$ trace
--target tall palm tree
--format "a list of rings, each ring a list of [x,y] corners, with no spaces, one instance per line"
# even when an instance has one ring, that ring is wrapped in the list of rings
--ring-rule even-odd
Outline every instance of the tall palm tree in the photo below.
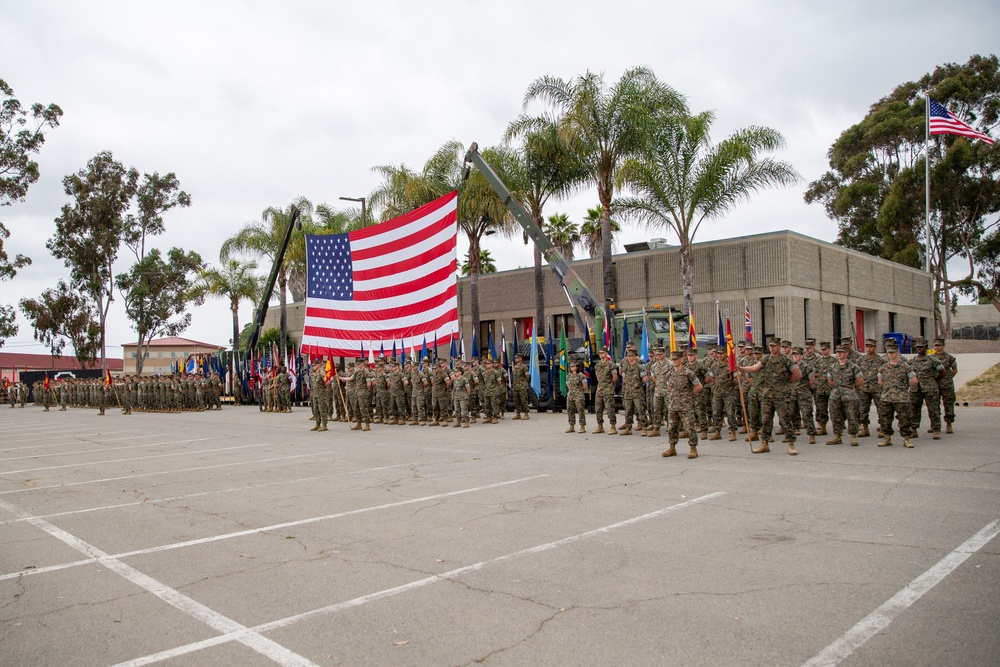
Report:
[[[308,199],[301,196],[285,209],[270,207],[264,210],[259,221],[250,221],[238,232],[224,241],[220,251],[220,260],[226,262],[235,254],[269,258],[273,264],[279,252],[294,206],[298,208],[302,216],[311,217],[312,205]],[[293,261],[293,254],[286,253],[283,261],[278,271],[277,280],[280,309],[280,337],[281,349],[287,349],[287,295],[290,279],[295,286],[293,300],[303,300],[305,293],[305,275],[304,264],[296,266]],[[293,230],[291,245],[301,233]]]
[[[567,214],[555,213],[548,217],[546,226],[542,229],[555,246],[556,245],[567,261],[574,261],[574,247],[581,239],[577,225],[570,221]]]
[[[239,306],[241,301],[248,300],[255,302],[260,298],[264,285],[264,278],[255,273],[257,266],[256,261],[240,262],[235,259],[229,259],[222,268],[208,267],[201,272],[199,280],[195,287],[196,293],[204,294],[229,299],[233,320],[233,350],[238,352],[240,345]]]
[[[505,133],[505,142],[519,136],[523,141],[518,151],[510,156],[498,171],[512,193],[520,200],[539,229],[544,228],[543,209],[551,197],[565,197],[587,179],[587,174],[560,134],[558,127],[554,121],[544,115],[531,119],[525,118],[510,124]],[[533,244],[535,299],[535,330],[544,335],[544,280],[542,268],[542,253],[537,244]],[[529,237],[524,233],[524,243],[529,243]]]
[[[603,290],[605,299],[612,301],[616,298],[611,259],[611,214],[617,171],[625,159],[636,154],[645,142],[646,132],[654,115],[660,112],[686,112],[686,103],[682,95],[660,80],[646,67],[636,67],[625,72],[616,84],[609,88],[605,84],[603,75],[587,72],[569,81],[550,76],[540,77],[530,84],[524,99],[525,108],[536,100],[548,104],[553,114],[544,122],[556,122],[560,132],[587,173],[590,181],[596,185],[601,208]],[[539,119],[521,115],[512,125],[515,135],[537,126]]]
[[[497,273],[497,268],[494,259],[488,249],[480,249],[479,258],[479,270],[480,274]],[[462,275],[470,275],[471,267],[468,253],[465,261],[460,268]]]
[[[580,228],[581,244],[585,249],[591,259],[600,256],[603,245],[602,238],[602,223],[601,219],[602,209],[599,205],[598,207],[589,209]],[[617,221],[611,219],[610,224],[612,236],[612,249],[614,245],[614,235],[621,231],[621,227]]]
[[[636,195],[618,201],[617,210],[653,228],[667,228],[678,236],[685,308],[693,307],[694,266],[692,244],[702,221],[721,217],[762,189],[793,184],[799,177],[792,164],[761,155],[783,148],[785,143],[781,133],[767,127],[751,127],[739,130],[717,145],[711,144],[709,132],[715,115],[708,111],[696,115],[661,114],[640,157],[627,160],[618,173],[619,185],[627,185]]]

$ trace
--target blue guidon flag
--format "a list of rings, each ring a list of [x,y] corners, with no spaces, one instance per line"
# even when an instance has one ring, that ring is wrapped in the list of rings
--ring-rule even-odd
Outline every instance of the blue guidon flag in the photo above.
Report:
[[[307,293],[302,352],[313,356],[356,357],[359,349],[375,340],[402,340],[403,351],[410,354],[428,338],[446,344],[458,336],[456,228],[457,193],[453,192],[401,217],[345,234],[307,236]]]

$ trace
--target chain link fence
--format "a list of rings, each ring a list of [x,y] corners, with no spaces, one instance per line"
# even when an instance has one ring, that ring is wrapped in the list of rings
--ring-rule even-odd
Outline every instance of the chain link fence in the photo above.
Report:
[[[960,340],[1000,341],[1000,324],[982,323],[977,324],[963,324],[960,326],[953,326],[951,333],[951,339]]]

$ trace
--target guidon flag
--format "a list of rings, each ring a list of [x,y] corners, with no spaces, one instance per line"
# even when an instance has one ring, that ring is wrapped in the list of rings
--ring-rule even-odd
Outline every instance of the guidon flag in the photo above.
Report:
[[[395,219],[342,234],[306,236],[307,290],[302,352],[316,356],[356,357],[364,342],[379,339],[401,339],[403,351],[411,352],[427,338],[446,343],[458,337],[457,278],[457,192],[451,193]]]

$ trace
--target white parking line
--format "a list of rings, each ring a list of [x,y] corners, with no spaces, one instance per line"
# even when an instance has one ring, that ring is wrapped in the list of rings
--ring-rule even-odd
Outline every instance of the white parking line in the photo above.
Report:
[[[242,633],[262,633],[290,626],[302,620],[324,616],[417,589],[442,581],[454,579],[459,576],[523,556],[535,554],[659,517],[668,513],[722,496],[726,492],[715,492],[639,516],[592,530],[490,559],[356,598],[274,621],[243,630],[239,630],[216,637],[116,664],[112,667],[139,667],[219,645],[233,641],[242,641]]]
[[[7,502],[0,500],[0,507],[25,518],[33,525],[78,551],[90,557],[90,562],[97,562],[134,584],[159,598],[180,611],[204,623],[213,629],[225,633],[235,633],[239,635],[236,640],[281,665],[291,667],[316,667],[314,663],[239,623],[221,614],[110,556],[92,545],[49,523],[24,512]]]
[[[110,510],[141,505],[151,505],[212,495],[249,490],[255,490],[271,486],[293,484],[350,475],[364,474],[397,468],[419,465],[416,461],[405,463],[346,472],[331,473],[324,475],[290,479],[273,482],[222,489],[162,498],[151,498],[137,501],[55,513],[44,515],[39,515],[35,518],[50,519],[65,516]],[[0,526],[26,521],[23,517],[13,520],[0,522]]]
[[[106,453],[110,451],[120,451],[145,447],[154,447],[164,443],[144,443],[135,445],[122,447],[84,450],[70,451],[63,451],[45,454],[33,454],[7,458],[0,458],[0,462],[30,459],[35,459],[58,456],[94,453]],[[115,442],[121,440],[128,440],[152,437],[156,437],[156,433],[146,435],[132,436],[117,439],[100,441],[103,443],[108,442]],[[64,443],[63,446],[77,443]]]
[[[887,627],[897,615],[904,611],[977,551],[984,546],[1000,532],[1000,521],[996,520],[986,526],[930,568],[823,650],[803,665],[803,667],[833,667],[851,655],[872,637]]]
[[[548,477],[547,473],[508,481],[443,493],[326,515],[281,523],[262,527],[168,544],[111,555],[110,558],[119,559],[135,556],[144,555],[242,537],[292,527],[300,526],[379,510],[388,509],[461,495],[510,485],[541,478]],[[0,575],[0,581],[63,570],[93,563],[93,558]],[[14,506],[0,500],[0,509]],[[26,514],[15,512],[19,516],[31,516]],[[32,515],[31,520],[38,519]]]

